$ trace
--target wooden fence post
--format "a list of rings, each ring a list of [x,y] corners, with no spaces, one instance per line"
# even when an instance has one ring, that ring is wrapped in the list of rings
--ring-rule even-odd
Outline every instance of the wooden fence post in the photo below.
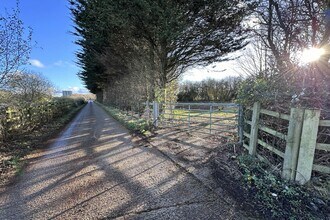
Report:
[[[257,143],[258,139],[258,135],[259,119],[261,107],[259,102],[255,102],[253,106],[253,111],[251,127],[250,139],[249,148],[249,154],[254,156],[255,154],[256,156]]]
[[[243,111],[244,113],[243,106],[241,105],[239,105],[238,120],[238,130],[239,144],[243,144],[243,140],[244,126],[244,118]]]
[[[299,153],[298,162],[297,166],[296,181],[300,183],[300,184],[304,184],[310,180],[311,176],[314,158],[315,149],[317,140],[317,136],[319,123],[320,114],[320,110],[309,110],[305,109],[304,117],[301,137]]]
[[[304,114],[304,109],[292,108],[291,109],[289,124],[288,131],[286,142],[286,146],[285,150],[283,166],[282,173],[282,178],[286,179],[287,180],[294,180],[296,175],[297,163],[299,151],[300,140],[302,129],[302,125]]]

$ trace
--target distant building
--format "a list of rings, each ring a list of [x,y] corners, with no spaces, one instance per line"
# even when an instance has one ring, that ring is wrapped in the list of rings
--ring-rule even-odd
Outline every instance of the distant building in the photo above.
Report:
[[[72,91],[62,91],[62,95],[63,97],[67,97],[72,95]]]

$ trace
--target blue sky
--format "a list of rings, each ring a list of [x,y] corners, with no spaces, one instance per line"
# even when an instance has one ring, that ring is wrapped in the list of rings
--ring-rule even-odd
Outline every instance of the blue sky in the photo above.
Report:
[[[30,65],[25,68],[40,73],[46,77],[54,84],[56,88],[63,90],[68,89],[76,91],[81,91],[85,89],[82,82],[77,75],[79,68],[75,63],[75,57],[74,53],[79,49],[77,45],[74,44],[75,37],[69,32],[73,30],[73,23],[70,17],[70,13],[67,0],[20,0],[20,8],[21,12],[20,17],[23,21],[25,26],[30,26],[33,30],[33,41],[37,41],[37,45],[33,48],[30,58]],[[16,0],[0,0],[0,12],[3,13],[5,7],[9,11],[16,6]]]
[[[74,53],[80,48],[74,43],[75,37],[69,32],[73,30],[73,25],[67,0],[20,0],[20,8],[21,12],[20,17],[23,21],[25,26],[30,26],[33,30],[33,41],[37,41],[37,46],[33,48],[30,58],[30,64],[26,69],[41,73],[53,83],[55,87],[61,90],[72,90],[75,92],[86,92],[82,82],[77,75],[79,68],[75,63],[76,58]],[[188,71],[183,75],[182,80],[199,81],[208,78],[214,78],[219,79],[231,75],[237,75],[233,69],[234,62],[227,62],[207,67],[195,68]],[[9,11],[16,6],[16,0],[0,0],[0,13],[3,13],[5,7]]]

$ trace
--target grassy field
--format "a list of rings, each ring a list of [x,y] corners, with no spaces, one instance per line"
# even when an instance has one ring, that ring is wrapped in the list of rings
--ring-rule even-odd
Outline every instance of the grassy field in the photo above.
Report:
[[[215,119],[223,119],[235,117],[237,116],[237,113],[225,112],[218,111],[214,111],[210,113],[210,111],[204,110],[203,111],[197,110],[177,109],[172,110],[166,109],[165,111],[165,115],[173,115],[173,118],[176,119],[188,119],[189,117],[192,118],[205,118],[209,119],[211,117],[210,116]]]

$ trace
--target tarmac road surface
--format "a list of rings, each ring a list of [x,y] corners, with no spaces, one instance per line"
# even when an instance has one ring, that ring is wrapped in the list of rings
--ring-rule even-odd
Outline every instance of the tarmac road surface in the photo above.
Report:
[[[191,175],[179,167],[156,149],[147,147],[134,145],[130,132],[108,115],[97,104],[88,103],[75,118],[51,144],[45,151],[31,155],[31,161],[17,181],[6,189],[0,192],[0,219],[99,219],[103,218],[134,219],[229,219],[238,218],[233,207],[225,202]]]

